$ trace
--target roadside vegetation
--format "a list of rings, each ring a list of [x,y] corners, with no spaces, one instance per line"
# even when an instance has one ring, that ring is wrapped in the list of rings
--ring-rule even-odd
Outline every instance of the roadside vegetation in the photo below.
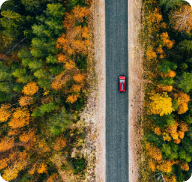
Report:
[[[1,44],[0,51],[0,164],[0,172],[3,178],[7,181],[15,181],[19,182],[34,181],[47,181],[47,182],[68,180],[77,181],[84,181],[89,157],[78,152],[84,145],[84,141],[86,134],[86,128],[82,120],[80,122],[80,113],[86,103],[86,99],[89,92],[89,82],[87,82],[87,71],[88,47],[90,44],[90,33],[88,25],[88,20],[90,16],[89,8],[91,4],[91,0],[68,0],[64,1],[56,0],[47,0],[43,1],[37,0],[10,0],[2,5],[0,20],[0,40]]]
[[[145,51],[144,61],[145,79],[149,79],[152,83],[145,84],[145,98],[144,107],[143,126],[144,136],[142,141],[143,147],[143,154],[145,155],[145,159],[141,164],[141,181],[181,182],[186,181],[191,177],[192,171],[192,100],[192,50],[192,26],[191,22],[192,16],[192,9],[188,3],[184,1],[143,0],[143,9],[144,15],[142,18],[143,29],[140,38]]]

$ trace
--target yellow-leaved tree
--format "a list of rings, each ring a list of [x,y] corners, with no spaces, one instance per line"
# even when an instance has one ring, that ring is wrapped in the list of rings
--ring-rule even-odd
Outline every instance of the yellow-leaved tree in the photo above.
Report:
[[[160,114],[158,115],[163,116],[164,114],[168,115],[169,113],[170,115],[173,110],[174,112],[174,109],[172,105],[172,98],[167,95],[167,92],[159,93],[152,92],[150,97],[150,101],[148,105],[148,112],[149,116],[151,114]]]
[[[31,96],[35,94],[37,92],[39,88],[37,84],[35,83],[37,82],[31,82],[29,83],[25,86],[24,87],[22,91],[24,94]]]

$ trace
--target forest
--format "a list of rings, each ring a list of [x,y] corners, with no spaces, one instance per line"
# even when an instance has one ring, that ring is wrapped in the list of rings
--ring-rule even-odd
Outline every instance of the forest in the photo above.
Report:
[[[142,165],[146,167],[142,171],[142,181],[182,182],[186,181],[191,177],[192,171],[192,85],[192,7],[185,1],[178,0],[174,1],[164,0],[143,0],[143,9],[144,15],[142,19],[143,31],[141,42],[144,48],[144,61],[145,79],[148,79],[152,82],[145,85],[144,120],[144,136],[142,141],[143,147],[143,152],[146,156],[146,159]]]
[[[0,19],[0,123],[0,172],[4,180],[9,181],[25,182],[40,181],[47,182],[62,181],[59,171],[63,171],[76,177],[78,181],[82,181],[86,171],[87,165],[87,157],[78,154],[71,158],[72,149],[74,146],[82,149],[83,141],[85,137],[85,127],[81,125],[79,114],[85,103],[89,86],[86,80],[87,72],[87,66],[88,46],[90,45],[89,36],[88,20],[90,15],[89,8],[91,5],[91,0],[68,0],[64,1],[58,0],[9,0],[4,3],[1,8]],[[62,160],[60,165],[56,165],[60,163],[56,158]]]

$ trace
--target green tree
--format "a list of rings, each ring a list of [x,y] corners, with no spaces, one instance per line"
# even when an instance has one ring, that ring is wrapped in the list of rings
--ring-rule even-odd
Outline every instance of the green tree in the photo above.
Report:
[[[47,77],[49,75],[47,71],[43,69],[39,69],[41,70],[37,70],[34,74],[34,76],[38,78],[38,79]]]
[[[45,88],[50,89],[51,87],[51,83],[52,83],[50,79],[46,78],[41,78],[43,79],[39,79],[37,83],[38,83],[38,84],[41,88]]]
[[[175,82],[173,78],[169,78],[163,77],[160,81],[161,84],[166,85],[173,85]]]
[[[173,8],[173,7],[179,3],[181,5],[185,2],[181,0],[176,0],[172,1],[168,0],[159,0],[160,6],[164,6],[166,11],[168,11],[168,10]]]
[[[29,62],[28,63],[29,68],[32,70],[40,69],[44,67],[43,65],[43,61],[41,59],[39,60],[34,59],[36,60],[32,60]]]
[[[179,47],[183,50],[190,51],[192,50],[192,41],[190,40],[184,40],[179,43]]]
[[[46,113],[48,113],[52,111],[56,108],[56,102],[53,101],[53,102],[46,104],[41,105],[38,109],[33,112],[31,116],[33,116],[35,118],[42,116]]]
[[[150,116],[152,120],[153,118],[155,125],[157,125],[162,128],[164,128],[168,125],[169,126],[173,126],[175,124],[174,115],[172,114],[168,115],[164,115],[162,116],[156,115],[152,115]]]
[[[49,71],[52,75],[56,75],[62,73],[60,72],[64,71],[64,69],[62,65],[61,64],[55,65],[56,64],[53,65],[49,65]]]
[[[171,146],[170,148],[169,144],[163,144],[161,149],[162,153],[163,156],[164,154],[166,158],[169,158],[169,156],[171,153]]]
[[[25,75],[23,76],[18,78],[18,81],[22,83],[27,83],[32,81],[32,79],[33,81],[35,77],[32,75]]]
[[[47,64],[48,63],[53,63],[51,64],[58,63],[58,60],[56,55],[52,55],[50,53],[46,59]]]
[[[189,92],[192,88],[192,73],[186,72],[185,71],[182,75],[178,84],[178,87],[182,89],[184,92],[189,93]]]
[[[20,77],[26,74],[26,69],[17,69],[11,74],[15,77]]]
[[[164,60],[162,64],[160,66],[159,64],[158,71],[166,73],[170,72],[172,70],[176,70],[177,66],[177,64],[176,63],[165,60]]]
[[[68,115],[65,108],[63,107],[60,114],[55,114],[50,117],[49,120],[48,127],[49,125],[49,130],[51,134],[51,135],[56,136],[57,136],[66,131],[67,127],[69,126],[70,120],[68,117]]]

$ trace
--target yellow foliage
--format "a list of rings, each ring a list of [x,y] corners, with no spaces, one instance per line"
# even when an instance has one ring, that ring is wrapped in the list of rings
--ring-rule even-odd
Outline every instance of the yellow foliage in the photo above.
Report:
[[[71,70],[75,68],[75,62],[73,61],[68,61],[70,62],[66,62],[66,65],[65,63],[64,67],[66,70]]]
[[[33,95],[37,92],[39,88],[37,84],[35,83],[37,82],[31,82],[29,83],[25,86],[24,87],[22,91],[24,94],[32,96]]]
[[[183,103],[181,102],[185,102],[188,103],[190,100],[190,96],[185,93],[180,92],[179,95],[178,104]]]
[[[172,40],[169,40],[169,37],[167,32],[163,32],[160,36],[160,37],[163,42],[165,46],[167,46],[168,49],[171,49],[174,43],[174,40],[170,41]]]
[[[156,170],[156,164],[151,158],[149,161],[149,167],[154,173]]]
[[[39,174],[43,173],[47,173],[47,165],[43,163],[41,163],[38,167],[37,171]]]
[[[85,78],[85,74],[76,74],[78,75],[74,75],[73,78],[75,82],[79,83],[83,82]]]
[[[22,96],[19,101],[19,105],[22,106],[26,106],[31,104],[32,103],[31,100],[32,102],[32,97],[26,96]]]
[[[161,170],[163,172],[167,173],[171,172],[173,163],[169,160],[164,160],[160,163],[162,164],[157,165],[157,169]]]
[[[170,133],[170,134],[174,140],[180,139],[178,138],[179,136],[177,132],[174,132]]]
[[[171,137],[170,137],[169,133],[163,132],[162,134],[164,142],[165,141],[171,141]]]
[[[154,52],[152,47],[149,47],[146,52],[147,59],[152,60],[150,59],[155,59],[157,56],[155,52]]]
[[[184,171],[188,171],[189,170],[189,166],[188,163],[183,163],[179,164],[180,168]]]
[[[28,108],[16,108],[15,112],[13,114],[13,118],[16,118],[17,119],[30,117],[30,114],[28,110],[26,109]]]
[[[160,114],[160,116],[163,116],[164,114],[168,115],[169,113],[170,115],[173,110],[174,110],[172,104],[172,98],[167,95],[167,92],[163,92],[162,94],[156,93],[151,93],[151,97],[150,95],[151,102],[149,104],[148,109],[149,107],[149,112],[153,114]]]
[[[35,164],[29,171],[28,169],[28,173],[31,175],[33,175],[35,172]]]
[[[148,151],[149,156],[150,156],[154,159],[158,161],[162,159],[162,153],[160,149],[154,146],[153,146],[149,143],[147,143],[146,148]]]
[[[1,105],[0,114],[0,122],[4,122],[8,120],[8,119],[11,115],[11,112],[10,105],[3,104]]]

